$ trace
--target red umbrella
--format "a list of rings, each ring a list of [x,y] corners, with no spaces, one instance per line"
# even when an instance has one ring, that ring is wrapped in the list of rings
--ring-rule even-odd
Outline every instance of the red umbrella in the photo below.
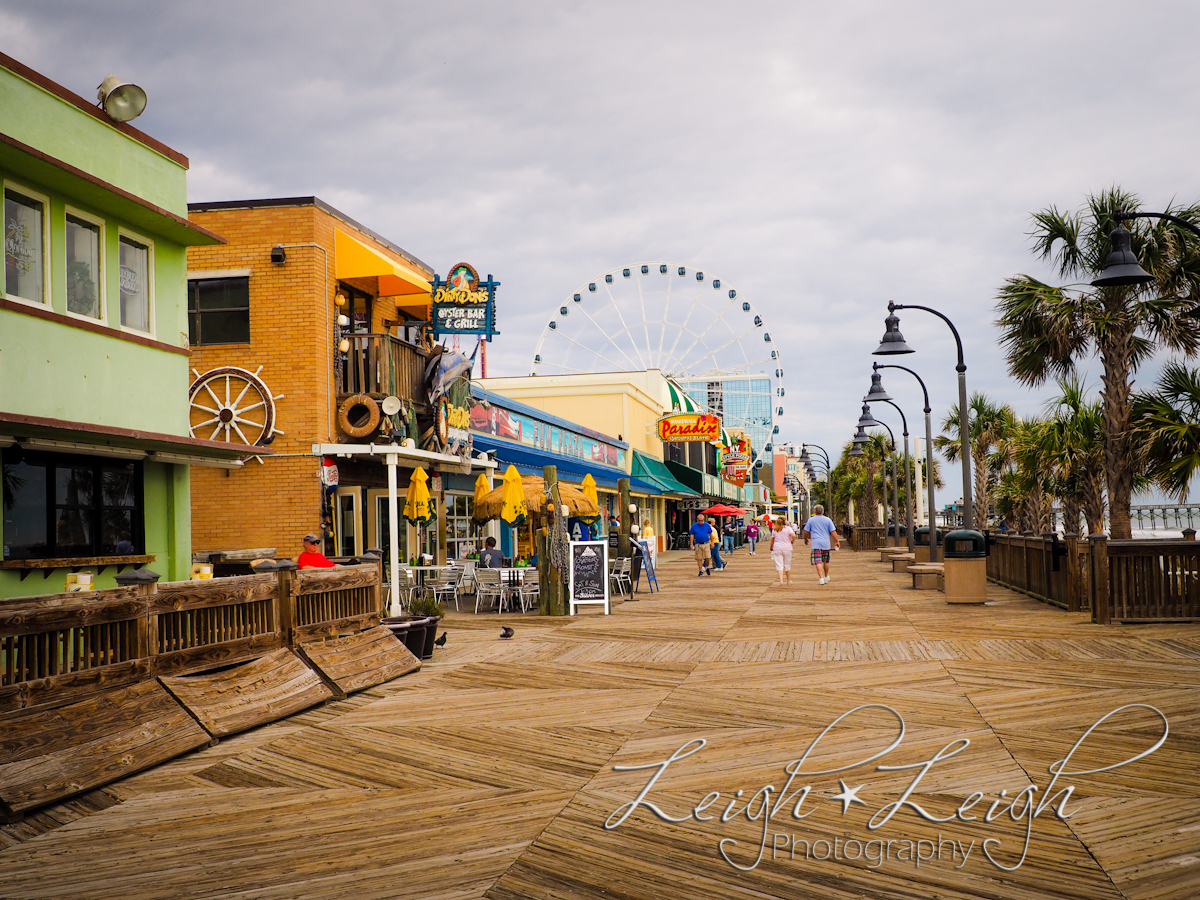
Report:
[[[707,515],[726,516],[746,514],[746,510],[721,504],[718,504],[702,512]]]

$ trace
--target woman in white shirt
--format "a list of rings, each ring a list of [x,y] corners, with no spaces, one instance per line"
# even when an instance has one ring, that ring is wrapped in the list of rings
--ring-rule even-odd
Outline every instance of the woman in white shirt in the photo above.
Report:
[[[791,584],[790,574],[795,532],[786,522],[785,518],[780,515],[775,522],[771,540],[771,555],[776,567],[779,585]]]

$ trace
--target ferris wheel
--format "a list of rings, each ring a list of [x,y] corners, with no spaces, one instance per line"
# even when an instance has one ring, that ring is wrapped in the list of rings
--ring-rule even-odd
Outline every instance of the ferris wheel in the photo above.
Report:
[[[578,288],[558,309],[543,331],[535,349],[531,375],[596,373],[658,369],[681,384],[701,404],[722,416],[726,426],[741,427],[751,434],[759,450],[778,433],[777,418],[783,415],[782,357],[760,313],[735,289],[710,273],[687,266],[658,261],[615,268]]]

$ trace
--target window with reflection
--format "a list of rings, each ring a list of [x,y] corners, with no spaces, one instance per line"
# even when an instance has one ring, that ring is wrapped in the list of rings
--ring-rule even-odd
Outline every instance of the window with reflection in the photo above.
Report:
[[[65,235],[67,266],[67,310],[73,313],[94,318],[101,318],[101,230],[99,226],[75,216],[68,214],[65,221],[66,225]]]
[[[144,553],[141,462],[29,452],[14,447],[3,451],[3,555],[5,560],[137,555]]]
[[[4,237],[5,293],[9,296],[39,303],[45,303],[45,266],[44,227],[45,207],[43,202],[7,188],[4,192]]]
[[[150,247],[128,237],[122,236],[119,243],[121,323],[123,327],[145,332],[151,331],[150,279],[152,275],[150,263]]]

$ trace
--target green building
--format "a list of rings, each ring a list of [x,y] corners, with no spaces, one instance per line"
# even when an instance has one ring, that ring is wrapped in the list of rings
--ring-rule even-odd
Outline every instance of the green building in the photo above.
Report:
[[[147,566],[167,580],[187,579],[190,569],[190,465],[239,465],[248,448],[193,438],[189,435],[186,248],[222,242],[220,237],[187,221],[187,158],[129,125],[111,120],[102,109],[0,53],[0,180],[3,189],[4,277],[0,285],[0,457],[3,474],[0,576],[0,598],[63,591],[70,572],[91,573],[95,587],[109,587],[120,568]]]

